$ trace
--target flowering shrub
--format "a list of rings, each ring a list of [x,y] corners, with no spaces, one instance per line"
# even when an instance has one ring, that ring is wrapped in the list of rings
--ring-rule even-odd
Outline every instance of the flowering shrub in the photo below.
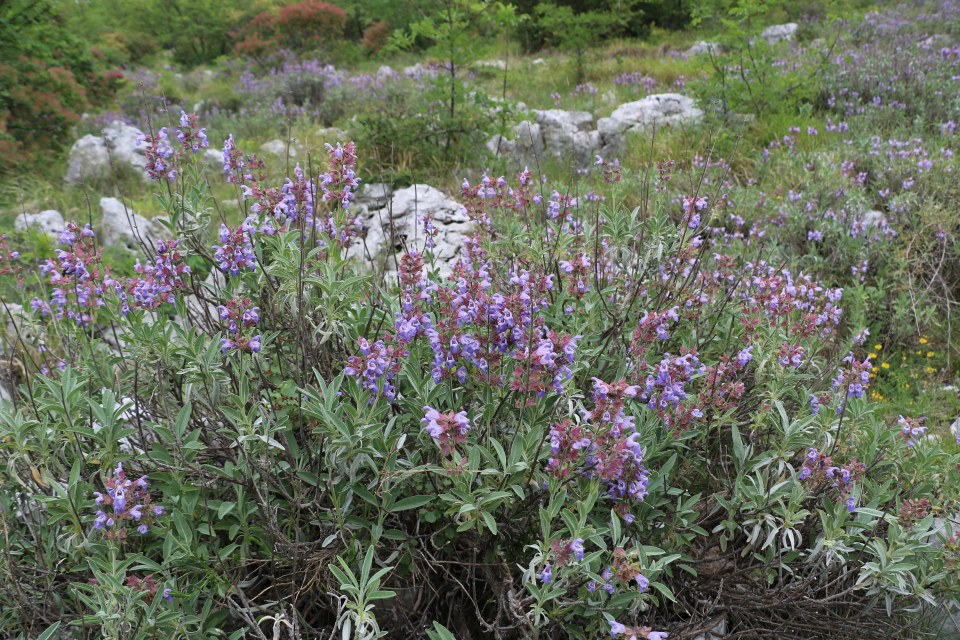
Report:
[[[148,248],[129,279],[105,264],[93,229],[69,224],[57,255],[10,289],[32,298],[35,312],[15,344],[25,374],[12,402],[0,408],[0,450],[20,489],[0,497],[0,510],[9,532],[3,548],[18,558],[17,588],[1,592],[0,624],[32,636],[62,617],[113,638],[149,619],[160,636],[263,629],[262,621],[365,638],[394,634],[447,638],[468,628],[505,637],[682,638],[724,612],[724,622],[748,634],[779,624],[857,625],[857,631],[891,628],[883,610],[897,612],[956,592],[944,571],[952,547],[929,544],[952,534],[931,513],[955,505],[958,455],[912,416],[889,420],[870,399],[872,363],[865,331],[846,316],[847,290],[823,280],[766,238],[767,231],[804,222],[803,196],[750,227],[736,220],[738,207],[706,178],[703,191],[685,192],[664,162],[649,177],[659,182],[641,208],[621,205],[638,173],[601,157],[584,185],[537,184],[530,173],[463,181],[460,198],[473,225],[458,260],[442,270],[431,248],[403,255],[395,277],[383,280],[346,253],[365,234],[354,198],[363,174],[353,143],[328,147],[324,167],[271,184],[263,161],[228,139],[223,146],[223,179],[240,197],[241,223],[212,224],[210,186],[194,165],[207,137],[195,115],[182,114],[176,145],[163,130],[145,136],[147,158],[175,237]],[[33,542],[38,536],[59,543],[44,553]],[[418,222],[430,238],[438,232],[428,217]],[[57,606],[42,604],[41,591],[56,595]],[[761,594],[771,606],[749,607]]]
[[[347,143],[315,150],[284,176],[231,135],[222,143],[222,171],[201,171],[207,121],[188,112],[143,136],[147,166],[170,236],[150,243],[132,268],[111,262],[91,226],[69,223],[55,252],[35,265],[13,238],[0,237],[0,301],[10,320],[1,372],[11,399],[0,407],[1,551],[0,629],[31,638],[65,622],[80,635],[113,638],[188,637],[301,637],[690,638],[720,636],[915,637],[927,630],[921,613],[958,597],[958,441],[915,386],[893,411],[879,392],[909,379],[893,355],[898,342],[918,349],[901,357],[935,374],[943,353],[915,328],[940,341],[937,310],[956,306],[956,221],[949,216],[956,159],[955,51],[900,32],[907,22],[895,13],[871,17],[866,28],[879,45],[844,41],[801,97],[805,108],[762,131],[763,145],[731,157],[655,157],[646,165],[597,156],[594,168],[570,184],[522,171],[467,176],[456,195],[472,223],[454,261],[435,255],[443,222],[425,214],[413,223],[425,250],[403,252],[390,275],[355,257],[368,232],[355,194],[372,171],[360,158],[407,150],[396,166],[463,159],[488,137],[492,113],[480,94],[454,120],[447,100],[466,98],[456,64],[419,67],[408,74],[349,75],[315,61],[287,58],[265,75],[241,75],[249,108],[325,120],[343,87],[353,92],[336,110],[369,100],[383,112],[359,116],[372,149]],[[793,82],[815,53],[801,44],[764,50],[785,73],[753,97],[731,85],[723,89],[764,115],[796,97],[767,95]],[[914,94],[877,77],[903,64]],[[613,81],[631,91],[654,86],[645,74],[624,74]],[[945,24],[956,9],[948,2],[922,19]],[[932,117],[896,124],[899,113]],[[702,136],[678,128],[676,141]]]

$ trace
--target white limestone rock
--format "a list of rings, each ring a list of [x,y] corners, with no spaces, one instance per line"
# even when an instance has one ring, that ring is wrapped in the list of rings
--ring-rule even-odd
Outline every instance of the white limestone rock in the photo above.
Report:
[[[597,124],[603,150],[608,152],[619,147],[625,136],[633,132],[642,131],[655,127],[672,126],[699,122],[703,118],[704,112],[697,107],[694,100],[690,97],[674,93],[650,95],[638,101],[623,104],[613,111],[610,117],[598,119]]]
[[[87,134],[75,142],[70,150],[68,158],[68,166],[65,180],[68,184],[77,185],[89,179],[105,175],[110,163],[110,157],[104,138]]]
[[[798,30],[798,26],[795,22],[778,25],[772,25],[763,30],[759,36],[769,44],[775,44],[780,42],[793,40]]]
[[[273,139],[261,145],[260,150],[265,153],[278,157],[283,158],[287,157],[288,153],[287,143],[285,141],[278,139]],[[290,145],[289,150],[289,157],[293,158],[297,157],[297,151],[294,145]]]
[[[437,232],[432,250],[441,273],[449,273],[462,252],[464,244],[472,229],[472,224],[464,207],[437,189],[429,185],[419,184],[395,191],[387,205],[379,209],[360,209],[367,237],[351,245],[348,255],[362,260],[375,261],[386,259],[388,272],[396,272],[400,258],[407,251],[425,252],[426,240],[420,215],[428,215]]]
[[[37,213],[22,213],[17,215],[14,224],[15,230],[24,231],[30,228],[35,228],[45,234],[53,238],[59,238],[59,232],[65,228],[65,221],[62,215],[57,210],[47,210]]]
[[[685,52],[686,57],[692,57],[706,54],[714,56],[718,55],[722,52],[722,48],[718,43],[702,41],[698,41]]]
[[[103,216],[98,231],[102,243],[108,246],[119,245],[138,252],[141,248],[141,243],[150,247],[166,235],[163,227],[136,213],[119,200],[111,197],[105,197],[100,199],[100,208]]]
[[[145,170],[146,158],[144,144],[137,144],[143,133],[137,128],[120,121],[114,121],[104,128],[101,136],[86,135],[75,142],[68,155],[68,169],[64,179],[68,184],[77,185],[89,179],[108,175],[111,164],[125,165],[142,174],[145,180],[149,179]]]
[[[103,129],[104,139],[114,161],[119,164],[125,164],[138,171],[144,172],[145,178],[146,150],[145,145],[137,142],[143,137],[142,132],[137,128],[120,121],[114,121]]]

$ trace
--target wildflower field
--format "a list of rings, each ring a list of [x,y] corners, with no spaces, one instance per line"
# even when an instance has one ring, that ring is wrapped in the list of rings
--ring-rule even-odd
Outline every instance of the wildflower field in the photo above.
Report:
[[[960,164],[960,2],[722,0],[565,2],[240,0],[226,8],[213,0],[16,0],[0,4],[0,609],[0,639],[426,639],[430,640],[960,638]]]

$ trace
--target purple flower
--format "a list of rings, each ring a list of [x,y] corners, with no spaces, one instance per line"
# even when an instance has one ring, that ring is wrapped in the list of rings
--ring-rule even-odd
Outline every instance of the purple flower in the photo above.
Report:
[[[642,593],[646,592],[649,586],[649,580],[643,575],[638,573],[635,577],[639,590]]]
[[[543,583],[549,583],[552,579],[553,574],[552,571],[552,567],[550,563],[547,563],[541,573],[540,578]]]
[[[235,229],[228,228],[225,224],[221,225],[220,235],[221,245],[214,245],[215,258],[219,263],[220,271],[236,276],[243,270],[254,270],[256,266],[256,255],[254,251],[251,238],[253,231],[252,221],[249,217],[243,224]]]
[[[570,542],[569,548],[572,553],[577,560],[583,560],[584,556],[584,540],[581,538],[577,538]]]
[[[121,464],[118,464],[113,474],[104,480],[106,492],[95,492],[95,503],[103,507],[95,512],[94,529],[105,530],[106,537],[111,538],[125,535],[124,529],[127,523],[137,525],[136,530],[142,534],[148,533],[150,527],[163,513],[162,507],[151,504],[151,497],[147,490],[146,475],[135,481],[128,478]]]
[[[470,424],[465,411],[442,413],[428,406],[424,406],[425,416],[421,421],[425,430],[437,444],[445,455],[449,455],[458,443],[463,443],[466,439],[466,435],[470,428]]]

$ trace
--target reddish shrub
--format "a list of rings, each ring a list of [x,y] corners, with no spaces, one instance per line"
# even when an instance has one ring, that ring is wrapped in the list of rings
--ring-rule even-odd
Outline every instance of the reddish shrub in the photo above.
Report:
[[[386,44],[389,38],[390,31],[390,27],[388,23],[384,21],[377,21],[372,24],[364,31],[362,43],[367,52],[371,55],[378,53]]]
[[[243,32],[236,35],[241,39],[235,46],[235,50],[240,54],[258,57],[283,49],[301,52],[322,47],[342,37],[346,26],[347,16],[345,11],[339,7],[321,0],[303,0],[299,2],[281,7],[277,13],[264,12],[257,15]]]
[[[79,115],[89,104],[86,92],[69,70],[59,66],[49,66],[41,60],[24,57],[13,63],[0,65],[0,86],[8,87],[0,97],[0,123],[5,124],[1,135],[10,144],[24,148],[58,144],[62,142],[72,124],[79,120]]]

